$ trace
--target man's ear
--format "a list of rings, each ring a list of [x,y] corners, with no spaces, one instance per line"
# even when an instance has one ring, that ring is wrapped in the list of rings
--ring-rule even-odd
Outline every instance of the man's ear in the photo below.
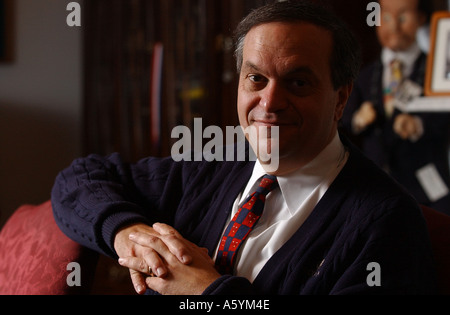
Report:
[[[341,86],[342,87],[338,88],[336,108],[335,109],[335,120],[338,121],[342,118],[344,111],[345,107],[353,89],[353,83],[349,83],[349,84]]]

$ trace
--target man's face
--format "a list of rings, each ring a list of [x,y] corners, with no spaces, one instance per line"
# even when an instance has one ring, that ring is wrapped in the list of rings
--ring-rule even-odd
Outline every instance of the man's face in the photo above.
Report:
[[[380,0],[381,14],[381,26],[377,27],[377,35],[381,45],[395,51],[403,51],[408,49],[415,41],[418,28],[425,23],[426,18],[418,9],[418,0]]]
[[[272,173],[280,175],[293,171],[308,163],[327,146],[336,134],[338,121],[341,117],[346,102],[351,90],[350,86],[334,90],[331,77],[330,60],[332,49],[332,37],[330,32],[312,24],[305,22],[301,23],[269,23],[255,27],[248,32],[244,42],[243,59],[238,92],[238,114],[241,125],[244,129],[250,126],[260,128],[274,126],[279,126],[279,140],[268,137],[270,141],[278,141],[280,161],[278,170]],[[256,152],[256,143],[249,138],[250,143]]]

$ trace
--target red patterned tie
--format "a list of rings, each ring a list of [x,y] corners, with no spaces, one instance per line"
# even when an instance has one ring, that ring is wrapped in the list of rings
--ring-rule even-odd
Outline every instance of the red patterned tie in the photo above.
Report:
[[[221,274],[231,273],[235,262],[236,254],[240,246],[247,237],[260,218],[262,214],[266,197],[269,192],[279,186],[275,176],[269,175],[265,175],[262,179],[256,191],[246,199],[243,205],[239,209],[230,222],[225,231],[220,244],[216,260],[217,269]]]

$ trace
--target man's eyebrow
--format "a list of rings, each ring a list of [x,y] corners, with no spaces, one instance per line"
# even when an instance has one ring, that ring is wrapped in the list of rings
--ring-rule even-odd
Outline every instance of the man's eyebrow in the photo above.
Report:
[[[282,75],[285,76],[286,76],[298,74],[302,74],[315,75],[313,70],[310,67],[306,66],[301,66],[297,67],[287,71]],[[253,70],[258,72],[262,72],[262,71],[258,66],[253,63],[249,61],[246,61],[244,64],[244,68],[246,69]]]
[[[314,71],[309,67],[305,66],[301,66],[288,71],[287,72],[285,75],[303,74],[314,75],[315,75]]]
[[[260,71],[259,67],[256,66],[256,65],[249,61],[247,61],[245,62],[243,67],[247,69],[251,69],[256,71]]]

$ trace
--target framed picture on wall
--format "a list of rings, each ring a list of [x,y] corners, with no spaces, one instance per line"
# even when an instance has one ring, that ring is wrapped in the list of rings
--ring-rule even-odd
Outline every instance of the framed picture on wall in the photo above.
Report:
[[[431,40],[427,66],[425,85],[425,96],[450,96],[450,11],[438,11],[433,14],[430,29],[430,36]]]
[[[0,0],[0,62],[9,62],[13,60],[13,50],[14,46],[13,35],[13,0]]]

